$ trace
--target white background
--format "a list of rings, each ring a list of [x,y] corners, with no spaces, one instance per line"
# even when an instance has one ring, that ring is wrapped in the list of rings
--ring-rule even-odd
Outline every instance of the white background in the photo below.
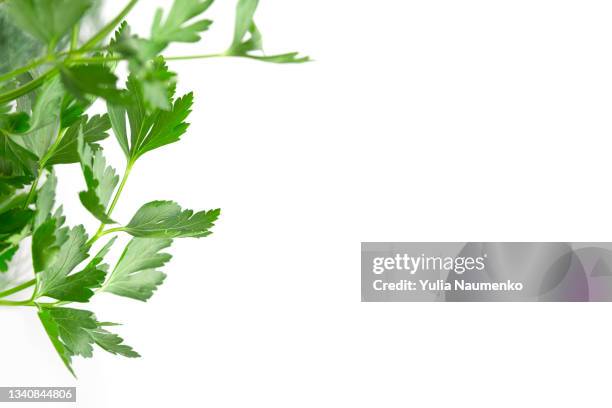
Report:
[[[257,18],[268,52],[300,50],[313,56],[317,62],[296,66],[272,65],[243,60],[209,60],[172,63],[171,68],[180,74],[179,91],[194,90],[196,99],[191,128],[180,143],[149,153],[138,163],[115,215],[125,222],[144,201],[173,198],[191,209],[222,207],[223,215],[211,238],[176,242],[166,282],[147,305],[106,294],[90,306],[100,319],[123,322],[119,333],[145,357],[134,361],[99,352],[90,360],[76,359],[77,382],[68,375],[31,309],[2,310],[0,385],[78,386],[79,407],[426,407],[609,406],[610,304],[360,304],[360,241],[530,241],[610,241],[612,228],[610,177],[612,90],[612,3],[605,1],[480,0],[377,1],[263,0]],[[167,55],[223,50],[232,35],[233,2],[218,1],[209,14],[217,23],[201,45],[172,48]],[[77,167],[61,168],[61,197],[72,222],[96,226],[79,205],[76,193],[84,187]],[[137,31],[145,33],[157,1],[142,1],[130,18]],[[123,167],[120,151],[111,139],[105,144],[116,167]],[[109,17],[123,2],[107,9]]]

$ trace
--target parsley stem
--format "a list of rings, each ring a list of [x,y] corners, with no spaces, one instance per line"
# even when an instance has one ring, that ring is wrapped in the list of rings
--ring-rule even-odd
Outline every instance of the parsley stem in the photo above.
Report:
[[[107,216],[110,217],[114,209],[118,202],[120,196],[125,186],[131,172],[134,163],[131,159],[127,165],[125,171],[118,189],[115,195],[107,212]],[[95,242],[101,237],[107,234],[120,231],[123,229],[119,227],[110,229],[104,232],[104,228],[106,224],[102,222],[93,237],[85,244],[89,246]]]
[[[16,301],[14,301],[0,300],[0,306],[35,306],[35,303],[30,300]]]
[[[101,224],[99,228],[93,236],[87,241],[85,245],[88,247],[92,246],[100,237],[102,237],[103,230],[104,224]]]
[[[71,59],[68,61],[72,64],[84,65],[85,64],[104,64],[110,62],[120,61],[124,59],[123,57],[112,57],[86,57]]]
[[[45,56],[34,60],[28,64],[24,66],[2,75],[0,75],[0,82],[2,82],[15,77],[19,75],[23,74],[49,61],[49,56]]]
[[[33,279],[7,290],[0,292],[0,298],[6,297],[13,294],[21,291],[32,286],[36,283],[36,279]]]
[[[122,21],[136,4],[139,0],[131,0],[117,16],[107,24],[96,34],[81,47],[81,50],[86,50],[97,45],[101,41],[114,30],[116,26],[120,24]]]
[[[77,50],[80,31],[80,24],[78,23],[73,27],[71,35],[70,51],[72,51]]]
[[[211,58],[226,57],[231,56],[224,53],[217,53],[213,54],[206,54],[194,55],[178,56],[174,56],[164,57],[165,60],[169,61],[176,60],[174,61],[183,60],[204,59]]]
[[[100,237],[101,237],[108,234],[124,231],[124,227],[114,227],[116,228],[111,228],[107,230],[105,230],[100,233]]]
[[[43,74],[39,77],[27,83],[20,87],[0,95],[0,103],[8,102],[26,94],[39,87],[50,77],[55,75],[58,71],[58,68],[53,68]],[[120,61],[124,59],[123,57],[92,57],[70,58],[70,55],[77,55],[82,54],[88,51],[85,46],[80,49],[62,53],[57,55],[66,55],[69,57],[63,62],[67,63],[86,64],[101,64],[113,61]],[[2,82],[27,72],[43,64],[50,62],[49,55],[33,61],[29,64],[10,72],[0,76],[0,82]],[[218,58],[232,56],[222,53],[215,53],[213,54],[190,55],[182,56],[169,56],[164,58],[169,61],[191,60],[198,59]]]
[[[70,59],[69,61],[72,63],[81,64],[103,64],[109,62],[121,61],[126,58],[119,56],[107,56],[105,57],[86,57]],[[227,57],[232,55],[228,55],[221,53],[216,53],[214,54],[188,55],[186,56],[162,56],[167,61],[173,61],[186,60],[201,59],[214,58]]]
[[[35,194],[37,190],[38,184],[40,180],[42,173],[40,169],[34,181],[31,186],[27,197],[25,202],[23,206],[24,209],[28,207],[32,202]]]
[[[129,161],[118,189],[108,210],[108,211],[107,215],[110,217],[114,209],[125,186],[132,169],[133,165],[133,161]]]
[[[22,67],[16,69],[10,72],[0,75],[0,82],[3,82],[18,76],[27,72],[41,65],[52,62],[53,58],[49,55],[47,55],[34,60],[28,64]],[[74,49],[67,51],[60,52],[55,56],[60,57],[66,56],[67,57],[66,61],[71,61],[71,56],[77,55],[81,55],[88,52],[97,52],[102,51],[107,48],[105,47],[99,49],[79,50]]]
[[[40,76],[33,80],[17,88],[2,94],[0,94],[0,103],[4,103],[9,102],[18,98],[38,88],[39,87],[58,72],[58,68],[52,68]]]
[[[41,157],[39,168],[39,173],[43,171],[49,160],[55,153],[61,142],[67,130],[68,129],[60,129],[54,142],[52,146],[48,150],[42,158]]]

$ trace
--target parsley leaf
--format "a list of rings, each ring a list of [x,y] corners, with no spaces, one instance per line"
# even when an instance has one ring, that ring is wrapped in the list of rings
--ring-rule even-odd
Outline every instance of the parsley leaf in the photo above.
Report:
[[[106,165],[106,161],[100,147],[94,152],[90,146],[84,142],[82,133],[78,139],[78,149],[80,157],[82,169],[88,190],[84,191],[79,194],[80,200],[84,207],[99,220],[106,224],[116,223],[106,215],[106,209],[112,194],[119,181],[119,178],[112,167]]]
[[[0,213],[4,212],[11,209],[19,207],[24,207],[27,197],[27,193],[22,192],[20,193],[16,191],[16,188],[7,185],[4,189],[0,189]]]
[[[4,74],[20,67],[26,64],[39,55],[41,48],[40,43],[15,25],[12,18],[8,14],[5,8],[0,7],[0,44],[3,44],[0,48],[0,74]]]
[[[33,211],[26,209],[14,208],[0,215],[0,235],[3,234],[11,233],[16,230],[24,228],[28,224],[32,217]]]
[[[87,235],[83,226],[80,225],[71,229],[64,227],[57,232],[61,234],[57,241],[60,245],[60,249],[54,257],[52,262],[41,271],[37,273],[38,286],[37,297],[51,295],[53,291],[63,284],[72,270],[83,261],[88,258]]]
[[[258,30],[253,21],[254,14],[258,6],[259,0],[239,0],[236,9],[236,15],[233,40],[228,52],[233,55],[242,55],[250,51],[262,49],[261,35]],[[251,35],[250,40],[244,41],[245,37],[247,33]]]
[[[200,33],[207,30],[213,22],[207,19],[193,20],[208,9],[213,2],[212,0],[175,0],[165,19],[162,8],[157,10],[151,29],[151,34],[149,39],[139,37],[131,34],[128,25],[122,25],[109,45],[111,52],[120,54],[129,61],[128,66],[132,76],[140,82],[143,91],[144,103],[148,110],[155,109],[170,110],[172,107],[167,98],[168,91],[174,86],[174,74],[165,69],[162,58],[158,56],[171,42],[196,42],[200,40]]]
[[[123,343],[123,339],[116,335],[107,331],[104,327],[116,325],[111,323],[98,322],[96,317],[91,311],[70,308],[56,307],[44,307],[39,310],[38,315],[48,336],[68,370],[76,377],[72,365],[72,357],[79,356],[88,358],[93,356],[93,344],[97,344],[101,348],[113,354],[118,354],[128,357],[140,357],[133,349]]]
[[[6,3],[7,10],[14,23],[40,41],[53,47],[57,44],[62,37],[79,21],[92,4],[92,0],[8,0]]]
[[[57,77],[45,84],[38,93],[32,111],[32,116],[30,122],[30,127],[27,132],[15,136],[15,140],[20,142],[20,143],[39,158],[44,156],[58,136],[60,125],[60,119],[61,107],[64,94],[64,90],[58,78]]]
[[[174,92],[175,86],[175,73],[169,71],[162,57],[158,57],[151,61],[145,63],[143,71],[141,72],[142,80],[141,79],[143,99],[148,111],[152,109],[159,109],[167,111],[172,109],[171,96]]]
[[[263,50],[263,44],[261,34],[253,20],[254,15],[260,0],[239,0],[236,9],[236,16],[233,40],[229,48],[226,52],[226,55],[245,57],[267,62],[280,63],[301,63],[310,61],[310,57],[300,57],[298,52],[294,52],[269,56],[252,54],[253,51],[259,51]]]
[[[61,228],[64,221],[60,209],[53,218],[51,215],[55,201],[55,192],[57,184],[57,180],[54,174],[50,174],[45,183],[40,189],[37,196],[36,205],[36,212],[33,223],[34,231],[32,238],[32,255],[33,267],[35,272],[41,272],[50,265],[59,251],[60,247],[67,238],[67,228]]]
[[[29,233],[31,220],[34,214],[30,209],[24,209],[25,194],[21,194],[9,195],[15,191],[9,188],[6,196],[0,196],[0,272],[6,272],[8,269],[8,264],[18,250],[20,243]]]
[[[72,375],[76,377],[75,373],[72,367],[72,357],[74,354],[59,337],[61,336],[72,338],[72,334],[69,334],[64,328],[60,335],[60,327],[55,318],[58,315],[56,311],[64,308],[41,308],[38,313],[39,318],[48,336],[61,359],[66,367]]]
[[[95,150],[99,149],[96,143],[108,137],[107,131],[110,129],[110,121],[107,114],[102,115],[95,115],[90,118],[85,115],[81,117],[67,129],[60,142],[52,154],[46,161],[46,165],[48,165],[76,163],[80,161],[78,150],[78,141],[79,133],[81,133],[86,144],[91,146]]]
[[[28,130],[30,126],[29,124],[30,118],[27,113],[21,112],[7,114],[9,113],[0,114],[0,130],[4,131],[4,133],[11,134],[23,132]]]
[[[87,302],[95,294],[91,289],[100,287],[104,281],[106,274],[106,270],[93,266],[89,266],[83,270],[69,276],[64,280],[47,291],[44,295],[62,301],[83,302]]]
[[[115,103],[120,104],[124,103],[124,96],[121,90],[117,89],[116,84],[118,79],[108,66],[102,65],[79,65],[70,67],[63,66],[61,70],[61,78],[65,88],[70,92],[78,99],[84,102],[89,102],[91,95],[101,97],[106,100]]]
[[[111,42],[110,48],[112,53],[118,53],[128,60],[128,65],[132,81],[138,81],[143,97],[142,104],[150,111],[154,109],[170,110],[171,106],[169,99],[169,95],[175,84],[175,74],[167,69],[163,57],[157,55],[164,46],[143,38],[130,34],[130,28],[127,26],[123,26],[121,31],[117,33],[116,39]]]
[[[191,107],[193,103],[193,94],[189,93],[175,100],[170,111],[161,111],[156,115],[147,121],[147,126],[150,125],[148,132],[143,132],[139,133],[132,148],[132,155],[136,159],[148,152],[168,144],[177,142],[186,131],[189,125],[185,120],[191,112]]]
[[[119,355],[129,358],[136,358],[141,357],[140,354],[133,350],[130,346],[123,344],[123,339],[115,334],[103,329],[103,326],[113,326],[116,324],[108,323],[99,323],[97,328],[92,330],[88,330],[94,341],[99,347],[112,354]]]
[[[6,182],[11,183],[10,178],[17,177],[17,185],[25,183],[33,179],[35,174],[37,174],[37,157],[31,152],[14,141],[11,137],[0,130],[0,175],[7,178]]]
[[[51,213],[54,203],[54,194],[57,182],[55,177],[52,173],[39,191],[36,204],[37,211],[34,223],[35,229],[32,240],[32,256],[34,269],[38,274],[39,287],[36,296],[47,296],[63,301],[87,302],[95,292],[90,289],[100,287],[106,276],[107,266],[100,264],[113,243],[114,238],[95,256],[91,260],[83,270],[74,274],[68,275],[78,264],[88,256],[86,243],[87,237],[82,226],[77,227],[71,230],[66,227],[62,227],[64,220],[59,209],[53,217]]]
[[[66,238],[67,229],[63,228],[59,228],[58,220],[54,218],[49,218],[36,228],[32,236],[32,254],[33,268],[35,272],[41,272],[47,268],[53,262]]]
[[[79,355],[85,357],[91,357],[93,352],[93,342],[89,334],[88,330],[96,329],[98,326],[94,313],[88,311],[70,308],[54,307],[56,308],[43,308],[39,314],[43,316],[47,320],[55,324],[60,338],[70,356],[74,356]]]
[[[75,98],[71,93],[65,93],[64,97],[62,101],[61,116],[61,128],[63,129],[71,127],[75,123],[81,120],[85,112],[86,108],[90,106],[89,102],[84,104],[85,103]]]
[[[19,247],[15,246],[0,244],[0,272],[4,273],[8,271],[8,265],[11,260],[17,251]]]
[[[54,173],[50,173],[44,185],[39,189],[36,202],[36,214],[34,222],[34,229],[38,228],[46,219],[48,219],[53,209],[55,202],[55,193],[57,186],[57,179]]]
[[[201,211],[196,213],[192,210],[182,210],[180,206],[176,203],[171,201],[153,201],[142,206],[137,212],[126,226],[120,229],[136,237],[157,238],[166,238],[189,237],[199,238],[208,236],[212,233],[210,230],[214,225],[220,214],[220,209],[205,211]]]
[[[143,92],[142,83],[132,75],[128,81],[129,102],[124,106],[109,104],[108,109],[112,126],[117,139],[128,160],[133,163],[145,153],[171,143],[177,142],[186,131],[189,125],[184,121],[190,113],[193,102],[193,94],[191,93],[177,99],[171,103],[171,110],[156,109],[149,114],[145,105],[145,98]],[[129,121],[130,134],[128,138],[126,116]]]
[[[190,23],[188,22],[208,9],[214,0],[208,0],[201,2],[198,0],[175,0],[165,20],[163,20],[163,10],[158,8],[154,18],[151,30],[151,40],[160,45],[161,49],[165,48],[170,42],[196,42],[200,40],[200,32],[207,30],[212,23],[210,20],[201,20]]]
[[[105,245],[92,259],[83,270],[77,273],[69,275],[64,281],[55,286],[50,290],[45,295],[62,301],[87,302],[94,294],[92,289],[100,287],[105,279],[108,268],[108,265],[101,263],[116,239],[115,237]]]
[[[134,238],[129,242],[119,260],[108,281],[103,290],[118,295],[138,300],[145,301],[149,299],[157,288],[164,280],[166,275],[155,268],[161,267],[171,259],[171,255],[159,251],[171,246],[172,240],[168,239],[152,239]]]
[[[10,262],[19,248],[21,242],[29,233],[30,226],[29,225],[33,216],[33,212],[28,209],[22,209],[25,195],[22,193],[10,198],[0,197],[0,221],[4,226],[0,227],[3,231],[0,235],[0,272],[7,272]],[[13,224],[14,221],[21,219],[17,224]],[[9,224],[8,228],[4,223]]]

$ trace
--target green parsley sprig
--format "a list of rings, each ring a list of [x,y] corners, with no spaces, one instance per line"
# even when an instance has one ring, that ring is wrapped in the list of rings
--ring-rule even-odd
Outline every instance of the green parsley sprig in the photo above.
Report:
[[[218,53],[168,57],[162,54],[172,43],[197,43],[213,22],[201,16],[213,5],[213,0],[174,0],[168,11],[157,9],[148,38],[133,34],[125,19],[139,1],[130,0],[112,20],[102,25],[90,38],[81,38],[87,15],[95,12],[98,0],[0,0],[0,40],[8,39],[0,49],[0,273],[7,273],[18,250],[30,238],[33,278],[0,292],[0,306],[30,306],[36,308],[43,327],[68,370],[74,375],[72,361],[75,356],[92,357],[94,344],[111,353],[131,358],[140,356],[118,336],[110,331],[116,324],[98,320],[92,312],[65,306],[72,303],[86,303],[98,293],[105,292],[141,301],[148,301],[167,276],[160,270],[172,257],[165,252],[175,238],[200,238],[210,235],[220,213],[219,209],[199,211],[184,209],[173,201],[155,201],[143,204],[127,223],[116,221],[113,212],[138,161],[148,152],[179,141],[189,128],[187,121],[193,103],[193,93],[176,96],[177,75],[168,68],[167,61],[221,57],[240,57],[275,63],[301,63],[309,60],[293,52],[274,55],[263,55],[262,36],[253,19],[259,0],[238,0],[234,34],[229,49]],[[59,181],[52,168],[63,164],[78,164],[83,175],[84,189],[79,194],[80,202],[101,225],[90,236],[83,225],[68,226],[55,194]],[[126,158],[125,172],[120,177],[105,158],[101,142],[113,133]],[[105,262],[105,258],[121,232],[133,236],[112,268]],[[115,72],[118,63],[126,63],[129,73],[125,88],[120,87]],[[107,113],[91,115],[86,112],[98,98],[105,101]],[[28,289],[32,292],[29,298],[21,300],[6,299]],[[99,240],[112,236],[101,248],[94,250]]]

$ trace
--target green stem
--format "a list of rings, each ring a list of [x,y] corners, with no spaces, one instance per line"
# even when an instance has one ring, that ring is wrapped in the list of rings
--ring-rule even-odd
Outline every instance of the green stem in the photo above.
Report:
[[[92,245],[99,239],[106,235],[113,233],[120,232],[124,230],[124,227],[120,227],[112,228],[107,230],[103,230],[103,224],[98,230],[94,236],[92,236],[88,242],[87,240],[86,246],[90,246]]]
[[[42,158],[41,158],[39,166],[39,170],[42,171],[45,167],[48,161],[55,153],[55,152],[61,143],[62,140],[67,130],[68,129],[60,129],[55,140],[55,141]]]
[[[120,24],[123,20],[136,4],[139,0],[131,0],[117,16],[100,30],[100,31],[84,44],[81,48],[81,50],[86,50],[97,45],[101,41],[114,30],[116,26]]]
[[[116,61],[120,61],[124,59],[125,58],[119,57],[84,57],[80,58],[72,59],[69,60],[70,64],[75,64],[79,65],[86,64],[104,64],[108,62]]]
[[[2,82],[18,76],[27,72],[34,68],[35,68],[49,61],[49,57],[45,56],[35,60],[28,64],[20,68],[14,70],[6,74],[0,75],[0,82]]]
[[[201,59],[216,58],[232,56],[224,53],[217,53],[213,54],[204,54],[196,55],[178,56],[174,56],[164,57],[165,60],[169,61],[176,60],[174,61],[185,60]]]
[[[90,247],[91,246],[102,236],[104,224],[101,224],[97,231],[96,232],[86,243],[86,247]]]
[[[60,70],[56,67],[46,72],[39,77],[17,88],[0,95],[0,103],[4,103],[12,101],[38,88],[49,78],[57,74]],[[63,61],[67,65],[76,64],[80,65],[85,64],[102,64],[114,61],[120,61],[124,59],[123,57],[95,57],[71,58],[69,57]],[[0,82],[5,81],[19,75],[29,71],[34,68],[43,64],[50,62],[48,56],[43,59],[40,59],[9,73],[0,76]],[[168,61],[174,61],[230,57],[242,57],[229,55],[222,53],[210,54],[162,57]],[[82,48],[73,52],[66,53],[63,55],[80,55],[88,51]]]
[[[21,291],[32,286],[36,283],[36,279],[33,279],[7,290],[0,292],[0,298],[6,297],[13,294]]]
[[[23,207],[25,209],[31,204],[34,198],[35,194],[37,190],[38,184],[40,180],[41,174],[42,176],[42,171],[39,170],[37,175],[35,179],[30,188],[28,195],[24,204]]]
[[[42,85],[49,78],[57,74],[59,68],[53,68],[51,69],[35,79],[27,83],[22,86],[2,94],[0,94],[0,104],[12,101],[36,89]]]
[[[36,304],[30,300],[16,301],[12,301],[0,300],[0,306],[35,306]]]
[[[132,169],[134,163],[131,159],[127,165],[125,171],[118,189],[115,195],[107,212],[107,216],[110,217],[112,213],[115,208],[128,179]],[[106,224],[102,222],[96,232],[92,237],[86,244],[88,247],[94,243],[101,237],[109,233],[121,231],[123,229],[120,227],[110,229],[104,232],[104,228]]]
[[[3,82],[18,76],[27,72],[43,64],[52,62],[54,60],[48,55],[37,59],[22,67],[16,69],[10,72],[0,75],[0,82]],[[105,47],[97,49],[82,50],[73,49],[66,51],[61,52],[56,55],[58,57],[68,57],[69,61],[71,56],[76,56],[81,55],[88,52],[98,52],[103,51],[107,48]],[[74,42],[74,36],[73,39]]]
[[[70,63],[83,64],[103,64],[109,62],[120,61],[126,58],[118,56],[110,56],[108,57],[88,57],[69,59]],[[162,56],[165,60],[169,61],[190,60],[199,59],[218,58],[232,56],[221,53],[217,53],[215,54],[189,55],[185,56]]]
[[[77,49],[78,45],[79,36],[80,30],[80,23],[76,23],[72,30],[71,37],[70,51],[73,51]]]
[[[126,167],[126,169],[118,189],[116,193],[108,210],[107,215],[109,218],[112,214],[112,213],[116,206],[120,196],[125,186],[134,164],[133,161],[129,161]]]
[[[125,228],[123,227],[114,227],[116,228],[111,228],[100,233],[101,238],[102,236],[114,233],[120,232],[125,230]]]

